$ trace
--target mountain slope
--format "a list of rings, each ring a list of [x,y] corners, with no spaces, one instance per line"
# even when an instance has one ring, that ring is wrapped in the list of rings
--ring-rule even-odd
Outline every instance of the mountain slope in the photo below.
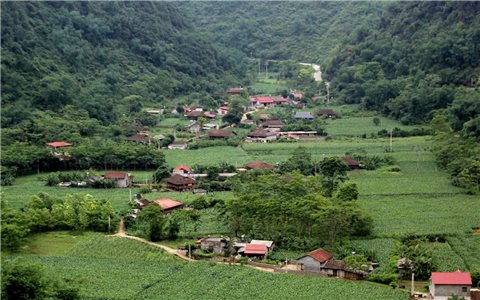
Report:
[[[90,116],[96,118],[105,124],[113,122],[126,111],[132,99],[151,104],[162,104],[169,98],[194,92],[211,92],[222,89],[238,76],[243,76],[238,60],[224,49],[218,49],[189,23],[189,19],[170,3],[158,2],[2,2],[2,126],[12,126],[29,117],[29,112],[36,109],[57,111],[68,104],[87,110]]]

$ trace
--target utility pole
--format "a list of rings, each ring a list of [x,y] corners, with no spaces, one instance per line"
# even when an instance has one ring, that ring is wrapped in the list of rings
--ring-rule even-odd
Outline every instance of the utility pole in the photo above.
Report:
[[[265,63],[266,73],[266,77],[268,80],[268,61],[267,59]]]
[[[329,93],[329,87],[330,83],[329,82],[325,82],[326,87],[327,91],[327,104],[329,104],[329,96],[330,98]]]
[[[415,294],[414,293],[414,274],[412,271],[411,282],[411,295]]]
[[[391,128],[390,135],[390,152],[393,152],[393,128]]]

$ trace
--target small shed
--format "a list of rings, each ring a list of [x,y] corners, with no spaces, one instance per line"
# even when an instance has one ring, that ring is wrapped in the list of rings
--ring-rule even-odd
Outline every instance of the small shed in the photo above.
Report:
[[[146,144],[150,144],[151,143],[151,139],[150,138],[147,134],[143,133],[137,133],[127,138],[127,140],[133,142]]]
[[[185,204],[171,199],[169,198],[159,198],[153,202],[161,207],[163,213],[167,214],[173,211],[173,210],[182,208],[186,205]]]
[[[206,237],[208,238],[203,238],[197,241],[197,243],[201,245],[201,249],[203,250],[207,250],[214,253],[220,254],[224,254],[228,241],[226,238],[220,237]]]
[[[187,143],[185,142],[180,142],[174,141],[176,142],[172,142],[169,146],[168,144],[168,149],[173,150],[185,150],[187,147]]]
[[[353,158],[348,156],[345,156],[340,158],[351,170],[358,169],[360,169],[360,165],[358,161],[354,160]]]
[[[320,109],[317,113],[318,116],[329,118],[333,118],[337,117],[337,113],[331,109]]]
[[[469,272],[463,272],[459,271],[453,272],[432,272],[430,279],[429,292],[430,293],[429,298],[436,300],[446,300],[453,296],[457,296],[466,300],[470,300],[471,298],[470,290],[472,285],[472,280]]]
[[[274,167],[274,166],[259,160],[253,162],[251,162],[245,165],[245,169],[249,170],[256,169],[273,169]]]
[[[296,112],[294,116],[294,119],[301,120],[312,120],[314,119],[313,115],[309,112]]]

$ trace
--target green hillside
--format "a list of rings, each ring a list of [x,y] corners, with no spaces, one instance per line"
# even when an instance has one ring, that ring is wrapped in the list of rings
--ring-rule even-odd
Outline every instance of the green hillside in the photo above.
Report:
[[[87,111],[89,116],[109,125],[139,105],[162,106],[174,97],[194,93],[213,93],[224,89],[239,76],[243,76],[244,70],[230,51],[212,46],[212,41],[200,34],[190,22],[190,18],[169,2],[1,2],[2,38],[2,127],[8,127],[32,118],[36,110],[60,111],[64,106],[70,104]]]

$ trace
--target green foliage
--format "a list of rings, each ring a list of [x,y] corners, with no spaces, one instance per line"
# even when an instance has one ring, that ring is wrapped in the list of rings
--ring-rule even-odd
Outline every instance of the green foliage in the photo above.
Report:
[[[313,247],[321,241],[328,241],[331,245],[341,238],[353,235],[368,235],[372,226],[372,220],[360,209],[353,203],[347,204],[337,203],[331,199],[323,197],[319,194],[321,190],[321,183],[319,179],[311,176],[305,177],[298,173],[290,173],[282,175],[274,174],[251,177],[246,176],[238,180],[234,185],[235,198],[226,203],[229,225],[235,235],[246,234],[254,238],[258,238],[274,240],[280,247],[305,249]]]
[[[358,188],[356,184],[354,183],[346,183],[348,184],[341,185],[338,190],[336,194],[336,198],[343,201],[348,201],[357,200],[358,198]]]
[[[1,242],[3,250],[9,250],[13,251],[17,250],[22,246],[25,241],[25,238],[30,232],[28,216],[24,213],[20,211],[9,208],[6,200],[2,196],[1,203]]]
[[[161,180],[170,176],[171,175],[170,171],[165,164],[161,164],[154,173],[153,176],[153,182],[157,183],[161,182]]]
[[[124,113],[139,113],[142,106],[165,102],[165,99],[196,92],[222,92],[227,84],[237,81],[236,76],[242,77],[245,71],[240,63],[242,54],[214,44],[207,35],[198,33],[187,16],[170,3],[151,3],[147,6],[134,3],[76,3],[52,5],[45,3],[7,3],[2,5],[2,110],[2,126],[11,127],[27,120],[37,109],[59,111],[67,104],[88,111],[88,116],[105,124],[110,124],[118,120]],[[26,111],[17,115],[17,101],[21,102]],[[150,119],[142,118],[139,123],[152,124]]]
[[[378,5],[382,15],[368,26],[360,27],[358,32],[345,39],[342,46],[327,68],[327,77],[333,78],[331,93],[342,103],[359,103],[367,109],[374,109],[408,124],[425,122],[430,120],[435,110],[445,108],[454,100],[454,95],[464,88],[454,88],[462,85],[475,86],[476,70],[480,61],[480,56],[476,48],[480,18],[475,13],[478,9],[478,4],[448,3],[397,3],[386,5]],[[474,106],[457,115],[461,118],[476,110]]]
[[[151,241],[158,241],[162,239],[165,235],[164,230],[165,230],[166,220],[162,211],[161,207],[157,205],[149,205],[142,209],[136,220],[135,227],[138,233],[142,236],[147,238]]]
[[[311,155],[306,148],[300,146],[300,147],[296,148],[293,153],[291,157],[286,161],[279,164],[279,171],[282,173],[287,173],[296,171],[304,175],[312,175],[316,172],[315,164],[312,159]]]
[[[59,278],[51,274],[47,274],[41,265],[24,262],[17,260],[7,262],[6,266],[2,266],[2,298],[15,300],[18,299],[73,299],[71,300],[80,299],[79,295],[78,288],[72,287],[72,283],[67,283]]]

